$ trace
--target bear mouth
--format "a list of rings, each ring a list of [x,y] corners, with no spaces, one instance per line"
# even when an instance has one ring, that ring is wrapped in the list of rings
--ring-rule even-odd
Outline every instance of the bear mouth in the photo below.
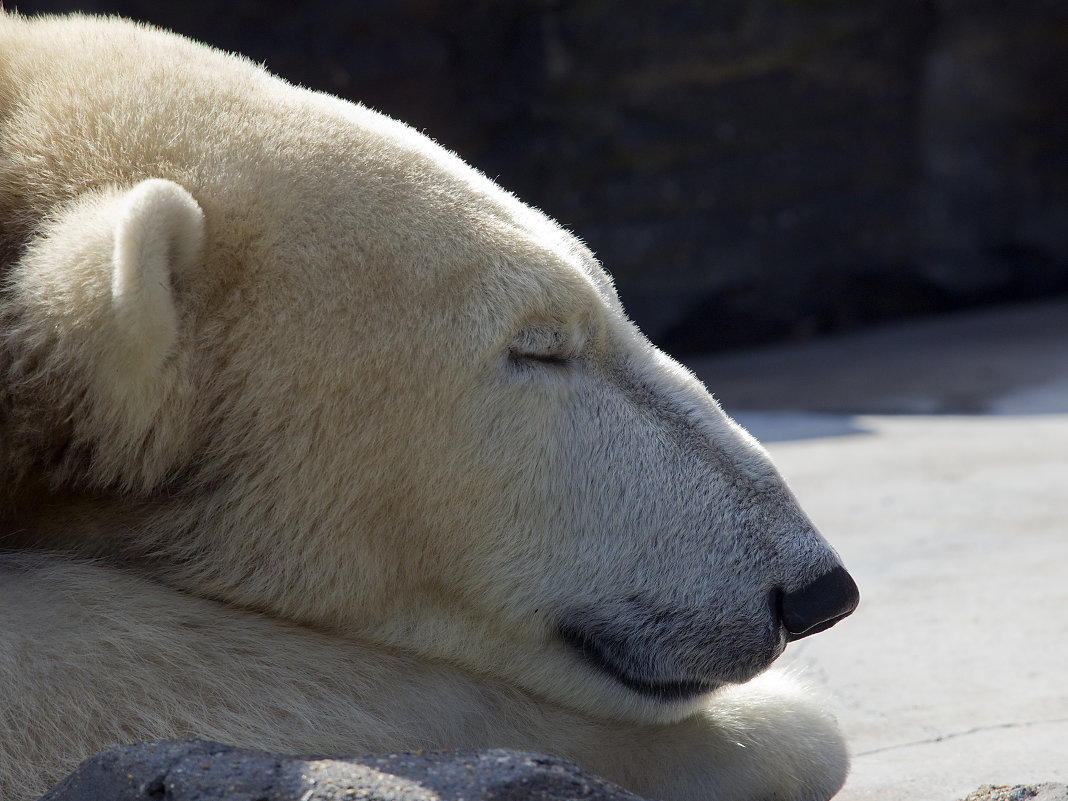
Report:
[[[556,635],[572,649],[579,654],[585,663],[641,696],[664,703],[689,701],[714,691],[720,684],[702,680],[670,680],[664,681],[638,677],[620,663],[621,658],[616,655],[627,650],[616,641],[604,642],[577,625],[562,622],[557,626]]]

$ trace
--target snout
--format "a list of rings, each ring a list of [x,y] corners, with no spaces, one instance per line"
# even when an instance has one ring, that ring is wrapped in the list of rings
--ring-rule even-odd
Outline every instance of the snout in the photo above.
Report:
[[[767,620],[745,624],[729,609],[710,614],[707,606],[679,608],[637,594],[610,606],[614,614],[605,616],[604,610],[574,609],[563,614],[556,623],[554,635],[587,666],[610,677],[634,693],[662,703],[684,702],[713,691],[722,684],[748,681],[780,655],[785,644],[826,629],[853,612],[859,602],[858,587],[844,568],[837,567],[797,590],[774,590],[769,597],[775,628],[768,629]]]
[[[839,566],[799,589],[786,592],[778,591],[773,595],[773,605],[789,642],[823,631],[852,613],[859,603],[859,591],[855,582],[846,570]]]

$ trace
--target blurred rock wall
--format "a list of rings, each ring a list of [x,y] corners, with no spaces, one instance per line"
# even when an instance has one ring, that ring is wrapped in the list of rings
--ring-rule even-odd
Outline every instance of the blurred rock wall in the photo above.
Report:
[[[1068,292],[1068,0],[479,0],[365,0],[357,2],[146,0],[78,3],[18,2],[21,12],[81,9],[144,19],[252,57],[292,81],[356,99],[414,124],[583,236],[615,276],[626,306],[657,342],[680,353],[805,336],[919,313]]]

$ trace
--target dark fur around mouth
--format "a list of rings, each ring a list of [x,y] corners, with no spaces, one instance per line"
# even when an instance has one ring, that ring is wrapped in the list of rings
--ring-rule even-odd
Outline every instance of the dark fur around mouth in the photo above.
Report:
[[[676,702],[687,701],[709,693],[716,689],[716,684],[695,680],[663,681],[652,681],[635,677],[608,654],[609,649],[601,645],[595,637],[576,625],[561,622],[556,629],[557,635],[572,648],[579,653],[586,663],[604,673],[632,691],[647,698],[665,702]]]

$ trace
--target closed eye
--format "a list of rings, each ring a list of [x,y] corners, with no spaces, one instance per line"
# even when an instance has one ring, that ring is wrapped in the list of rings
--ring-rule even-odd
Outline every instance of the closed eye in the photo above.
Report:
[[[533,365],[538,366],[564,367],[574,362],[577,358],[581,349],[576,341],[576,337],[570,336],[558,328],[538,325],[524,328],[515,339],[508,351],[508,361],[515,366]]]
[[[562,352],[558,353],[546,352],[525,352],[514,349],[510,349],[508,355],[509,361],[517,365],[527,363],[531,363],[555,366],[565,366],[574,361],[575,357]]]

